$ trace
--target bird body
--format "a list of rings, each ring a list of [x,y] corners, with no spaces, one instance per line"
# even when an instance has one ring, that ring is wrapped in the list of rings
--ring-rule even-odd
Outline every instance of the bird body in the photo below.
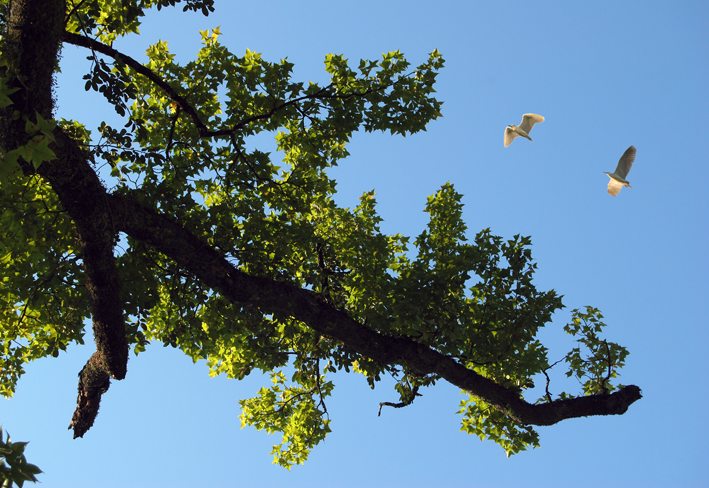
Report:
[[[535,123],[543,122],[546,119],[540,115],[531,113],[523,114],[522,121],[519,126],[511,124],[506,126],[504,134],[504,139],[503,141],[504,147],[508,147],[515,138],[519,136],[532,140],[529,134]]]
[[[604,173],[609,177],[608,188],[608,193],[613,196],[617,196],[619,194],[623,187],[631,188],[630,183],[626,178],[631,168],[636,156],[636,149],[634,146],[630,146],[623,154],[620,158],[614,173],[606,172]]]

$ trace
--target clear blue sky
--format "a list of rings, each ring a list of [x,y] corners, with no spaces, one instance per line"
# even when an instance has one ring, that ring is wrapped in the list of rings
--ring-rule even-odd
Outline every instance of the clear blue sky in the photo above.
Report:
[[[709,112],[709,3],[702,1],[498,2],[324,1],[269,1],[267,7],[254,2],[221,0],[210,18],[171,9],[146,18],[142,37],[119,41],[116,46],[142,59],[146,46],[165,38],[183,61],[197,51],[199,30],[221,25],[224,43],[237,53],[250,48],[273,60],[288,56],[301,80],[322,79],[324,54],[337,51],[356,61],[399,48],[416,64],[437,47],[447,60],[438,85],[444,116],[423,133],[406,138],[361,133],[353,139],[350,156],[334,173],[339,179],[340,203],[350,206],[361,192],[375,188],[386,231],[417,235],[426,221],[422,210],[426,197],[448,180],[465,196],[465,215],[471,234],[486,226],[507,237],[517,233],[531,235],[539,267],[537,286],[559,290],[567,306],[597,305],[607,317],[609,338],[627,346],[631,353],[621,381],[640,385],[645,396],[623,416],[573,420],[540,430],[542,447],[507,459],[500,447],[459,432],[458,390],[442,383],[407,408],[376,415],[378,402],[396,397],[386,386],[371,392],[362,377],[341,375],[329,406],[334,432],[312,454],[308,463],[289,472],[271,464],[270,447],[277,439],[251,429],[240,430],[238,400],[253,395],[263,380],[256,376],[240,382],[208,377],[205,365],[194,365],[178,351],[155,346],[130,362],[127,380],[114,383],[103,401],[97,423],[84,439],[74,440],[66,429],[75,404],[77,373],[94,349],[91,341],[60,356],[30,364],[13,400],[0,400],[0,421],[17,440],[29,440],[28,457],[45,471],[41,478],[44,487],[360,487],[483,487],[708,486],[709,425],[706,416],[709,270],[707,119]],[[84,51],[66,46],[57,91],[59,115],[91,123],[112,116],[101,97],[83,92]],[[614,199],[606,193],[606,175],[631,143],[639,150],[630,179],[634,187]],[[533,129],[534,142],[518,139],[508,150],[502,147],[503,128],[526,112],[542,113],[547,121]],[[559,314],[544,336],[560,357],[565,352],[558,337],[569,311]]]

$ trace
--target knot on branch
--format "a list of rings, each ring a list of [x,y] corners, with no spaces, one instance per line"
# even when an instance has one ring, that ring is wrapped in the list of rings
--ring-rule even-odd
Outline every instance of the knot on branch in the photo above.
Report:
[[[79,374],[79,379],[77,405],[71,421],[68,428],[74,430],[73,438],[82,437],[91,428],[98,413],[101,397],[110,387],[110,377],[108,373],[106,364],[101,354],[97,350],[89,359]]]

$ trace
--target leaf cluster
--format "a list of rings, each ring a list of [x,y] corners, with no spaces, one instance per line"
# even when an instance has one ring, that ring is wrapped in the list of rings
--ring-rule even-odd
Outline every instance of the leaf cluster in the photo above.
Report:
[[[282,434],[281,442],[273,446],[274,462],[289,469],[295,464],[301,464],[307,460],[310,450],[330,432],[330,422],[324,400],[331,392],[334,385],[317,374],[314,382],[312,376],[298,370],[293,376],[294,384],[288,384],[284,373],[280,371],[271,374],[272,387],[261,388],[255,398],[239,401],[242,408],[241,419],[242,427],[249,425],[270,433],[278,432]]]
[[[68,31],[77,33],[82,32],[95,36],[106,42],[112,42],[117,38],[126,34],[139,32],[140,20],[148,9],[155,7],[159,10],[166,7],[171,7],[183,3],[183,0],[67,0],[67,16],[66,27]],[[214,0],[184,0],[183,11],[200,11],[205,16],[214,11]]]
[[[612,392],[621,385],[613,385],[610,381],[618,376],[618,371],[624,364],[629,353],[627,349],[619,344],[602,339],[600,335],[606,325],[603,321],[603,316],[599,309],[588,305],[584,310],[575,309],[571,311],[571,322],[564,326],[564,331],[576,338],[579,346],[575,347],[564,357],[564,361],[568,364],[567,377],[575,377],[582,385],[584,394],[589,395]]]
[[[14,484],[21,488],[23,487],[25,481],[38,482],[36,475],[43,472],[35,465],[27,462],[24,452],[27,442],[12,442],[9,434],[4,433],[0,426],[0,485],[3,488],[10,488]]]
[[[89,308],[82,283],[81,261],[75,253],[76,243],[73,224],[58,204],[57,197],[48,184],[36,175],[28,178],[18,176],[0,179],[0,243],[0,346],[0,395],[9,396],[13,394],[18,378],[24,371],[24,364],[32,360],[50,355],[55,357],[71,343],[83,341],[83,320],[89,316]]]

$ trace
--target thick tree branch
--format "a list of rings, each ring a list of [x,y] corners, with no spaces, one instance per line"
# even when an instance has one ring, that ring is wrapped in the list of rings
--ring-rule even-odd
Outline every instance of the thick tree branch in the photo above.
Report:
[[[38,173],[48,181],[59,197],[62,205],[76,224],[80,239],[80,255],[83,260],[86,274],[86,285],[92,306],[93,331],[97,350],[105,362],[106,371],[113,377],[120,380],[126,376],[128,350],[119,281],[113,253],[113,243],[117,233],[108,208],[106,191],[88,163],[88,155],[60,130],[55,130],[57,160],[43,163],[38,169]]]
[[[444,355],[427,346],[406,338],[383,335],[360,324],[344,312],[326,303],[315,293],[284,282],[249,275],[237,269],[215,250],[176,222],[139,203],[129,195],[114,194],[109,197],[114,218],[120,229],[132,237],[153,246],[199,278],[206,285],[218,291],[234,302],[255,305],[266,313],[297,318],[317,332],[340,341],[352,350],[385,364],[400,363],[420,375],[436,375],[502,409],[524,424],[550,425],[565,419],[593,415],[623,414],[630,405],[641,397],[640,390],[637,386],[628,386],[612,394],[590,396],[535,405],[525,401],[517,392],[503,387],[465,367],[452,358]]]
[[[116,233],[107,210],[106,191],[88,163],[88,155],[58,128],[54,133],[56,143],[51,146],[58,158],[41,164],[36,170],[53,188],[61,203],[76,225],[78,231],[80,253],[86,273],[85,278],[92,309],[93,327],[97,351],[81,372],[79,403],[72,425],[77,425],[75,433],[82,432],[83,426],[90,426],[97,410],[101,394],[90,393],[91,401],[82,402],[82,389],[86,390],[85,378],[110,375],[118,379],[125,378],[128,352],[121,300],[119,294],[119,282],[113,254],[113,243]],[[61,0],[14,0],[10,5],[8,28],[4,49],[10,67],[11,85],[19,90],[12,95],[13,105],[2,114],[2,149],[10,150],[25,144],[29,138],[24,126],[27,120],[34,121],[37,113],[50,120],[53,110],[52,81],[64,27],[65,2]],[[21,164],[26,174],[36,171],[28,161]],[[19,112],[19,118],[12,115],[12,110]]]

